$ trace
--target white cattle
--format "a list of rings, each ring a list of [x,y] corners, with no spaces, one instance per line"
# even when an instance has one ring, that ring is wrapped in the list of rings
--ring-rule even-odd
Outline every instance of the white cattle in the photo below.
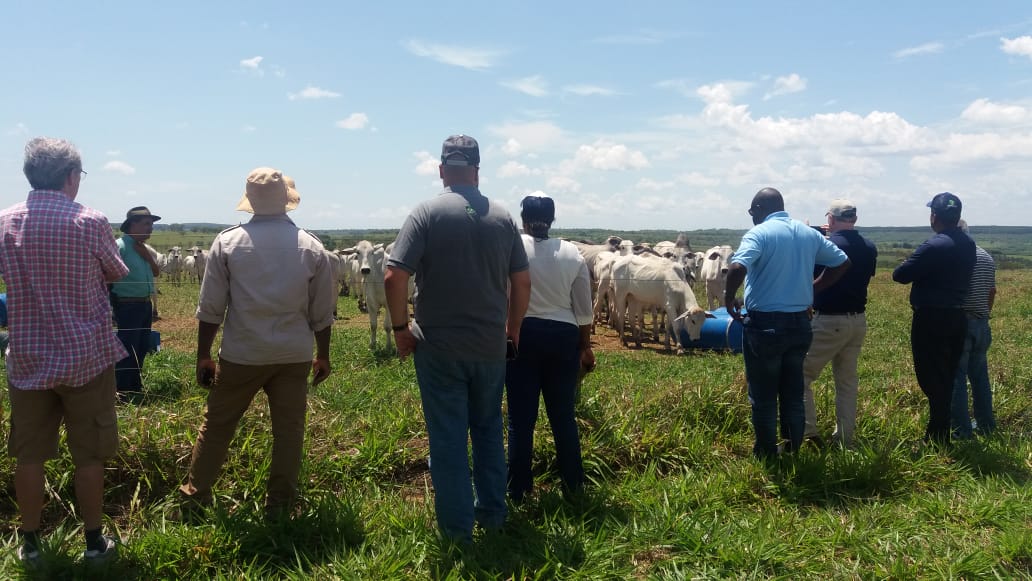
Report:
[[[595,293],[595,299],[593,309],[593,318],[591,332],[595,333],[595,324],[604,320],[608,322],[611,318],[611,311],[614,299],[612,287],[612,265],[619,256],[613,251],[601,251],[596,257],[593,270],[589,271],[593,280],[597,281],[594,289]]]
[[[194,279],[196,271],[196,261],[195,256],[191,254],[187,254],[183,259],[182,266],[182,271],[185,276],[190,282],[194,282]]]
[[[705,282],[708,307],[712,310],[723,304],[723,296],[725,288],[728,269],[728,261],[733,252],[731,246],[724,245],[711,247],[707,252],[700,273],[701,279]]]
[[[196,245],[187,250],[190,254],[184,258],[183,266],[183,270],[186,276],[190,277],[199,284],[203,281],[203,277],[206,266],[207,256],[207,251],[203,250]],[[188,262],[186,258],[193,258]]]
[[[619,236],[609,236],[604,244],[593,244],[581,241],[570,241],[578,250],[584,259],[590,273],[594,273],[595,269],[595,263],[600,253],[605,252],[616,252],[622,240]]]
[[[658,254],[680,264],[684,267],[688,282],[693,283],[698,280],[698,274],[695,269],[695,261],[696,255],[692,252],[689,241],[686,235],[682,233],[678,235],[676,242],[664,241],[657,243],[653,248]]]
[[[370,322],[370,350],[376,350],[376,343],[377,321],[380,309],[384,309],[384,328],[388,351],[393,348],[390,312],[387,303],[384,284],[385,253],[383,244],[374,245],[366,240],[362,240],[354,248],[354,254],[359,265],[359,269],[363,277],[363,289]]]
[[[696,341],[701,335],[702,320],[714,317],[699,308],[693,291],[684,278],[683,268],[669,261],[635,256],[620,257],[612,266],[612,280],[615,297],[615,309],[614,314],[615,326],[626,346],[627,340],[624,334],[625,318],[633,316],[631,332],[638,347],[641,347],[641,330],[642,308],[653,305],[660,306],[665,312],[669,323],[664,343],[666,349],[670,350],[670,337],[686,329],[691,339]],[[678,341],[678,353],[682,351]],[[630,314],[625,312],[629,306]]]
[[[166,256],[165,263],[162,267],[162,272],[167,274],[167,279],[172,283],[176,285],[180,285],[183,269],[183,260],[182,249],[178,246],[171,247]]]

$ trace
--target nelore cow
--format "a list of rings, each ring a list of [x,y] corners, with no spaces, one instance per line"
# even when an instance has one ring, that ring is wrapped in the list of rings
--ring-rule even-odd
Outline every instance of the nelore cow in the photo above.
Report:
[[[631,333],[637,346],[641,346],[641,324],[644,307],[658,306],[666,312],[667,320],[664,348],[669,351],[671,335],[678,336],[686,330],[691,340],[699,340],[703,321],[714,316],[700,308],[690,285],[686,282],[683,267],[671,261],[632,255],[617,259],[612,268],[612,282],[615,298],[614,320],[616,328],[626,346],[625,321],[631,321]],[[678,353],[683,352],[679,341],[674,341],[678,346]]]
[[[713,246],[707,251],[700,273],[702,279],[705,283],[706,289],[707,303],[710,310],[722,305],[728,270],[728,262],[733,252],[730,245]]]
[[[370,323],[370,350],[376,350],[377,321],[380,309],[384,309],[384,327],[386,338],[386,345],[388,350],[393,349],[392,326],[389,310],[387,306],[384,284],[385,252],[383,243],[374,245],[366,240],[362,240],[353,247],[342,250],[342,254],[353,256],[363,280],[362,287]]]

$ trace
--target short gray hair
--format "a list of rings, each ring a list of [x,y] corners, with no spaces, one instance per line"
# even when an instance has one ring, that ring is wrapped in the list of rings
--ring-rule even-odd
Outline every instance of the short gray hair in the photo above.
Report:
[[[42,189],[58,191],[62,189],[69,174],[73,171],[78,171],[82,169],[81,157],[77,148],[67,140],[47,137],[38,137],[32,139],[26,144],[23,171],[33,189]]]
[[[957,224],[960,229],[965,233],[969,233],[969,227],[967,223],[964,219],[960,219]]]

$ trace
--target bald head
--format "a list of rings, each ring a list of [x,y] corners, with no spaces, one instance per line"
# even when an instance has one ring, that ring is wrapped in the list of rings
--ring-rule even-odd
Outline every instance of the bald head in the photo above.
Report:
[[[760,224],[769,215],[774,212],[784,211],[784,203],[782,195],[777,189],[768,187],[759,190],[753,198],[750,210],[754,224]]]

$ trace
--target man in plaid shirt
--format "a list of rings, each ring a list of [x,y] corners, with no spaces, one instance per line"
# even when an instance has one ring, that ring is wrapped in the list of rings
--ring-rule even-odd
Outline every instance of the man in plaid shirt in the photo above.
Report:
[[[21,517],[19,558],[30,566],[40,559],[38,533],[43,502],[44,462],[58,455],[58,426],[64,421],[69,449],[75,466],[75,491],[84,524],[87,562],[95,562],[116,555],[116,544],[101,532],[104,462],[115,455],[118,444],[114,364],[127,355],[112,328],[106,283],[121,279],[129,271],[120,258],[109,222],[102,213],[74,202],[84,173],[78,149],[66,140],[36,137],[25,146],[24,172],[33,189],[26,200],[0,212],[0,270],[8,292],[10,341],[7,367],[11,412],[9,452],[16,459],[15,486]]]

